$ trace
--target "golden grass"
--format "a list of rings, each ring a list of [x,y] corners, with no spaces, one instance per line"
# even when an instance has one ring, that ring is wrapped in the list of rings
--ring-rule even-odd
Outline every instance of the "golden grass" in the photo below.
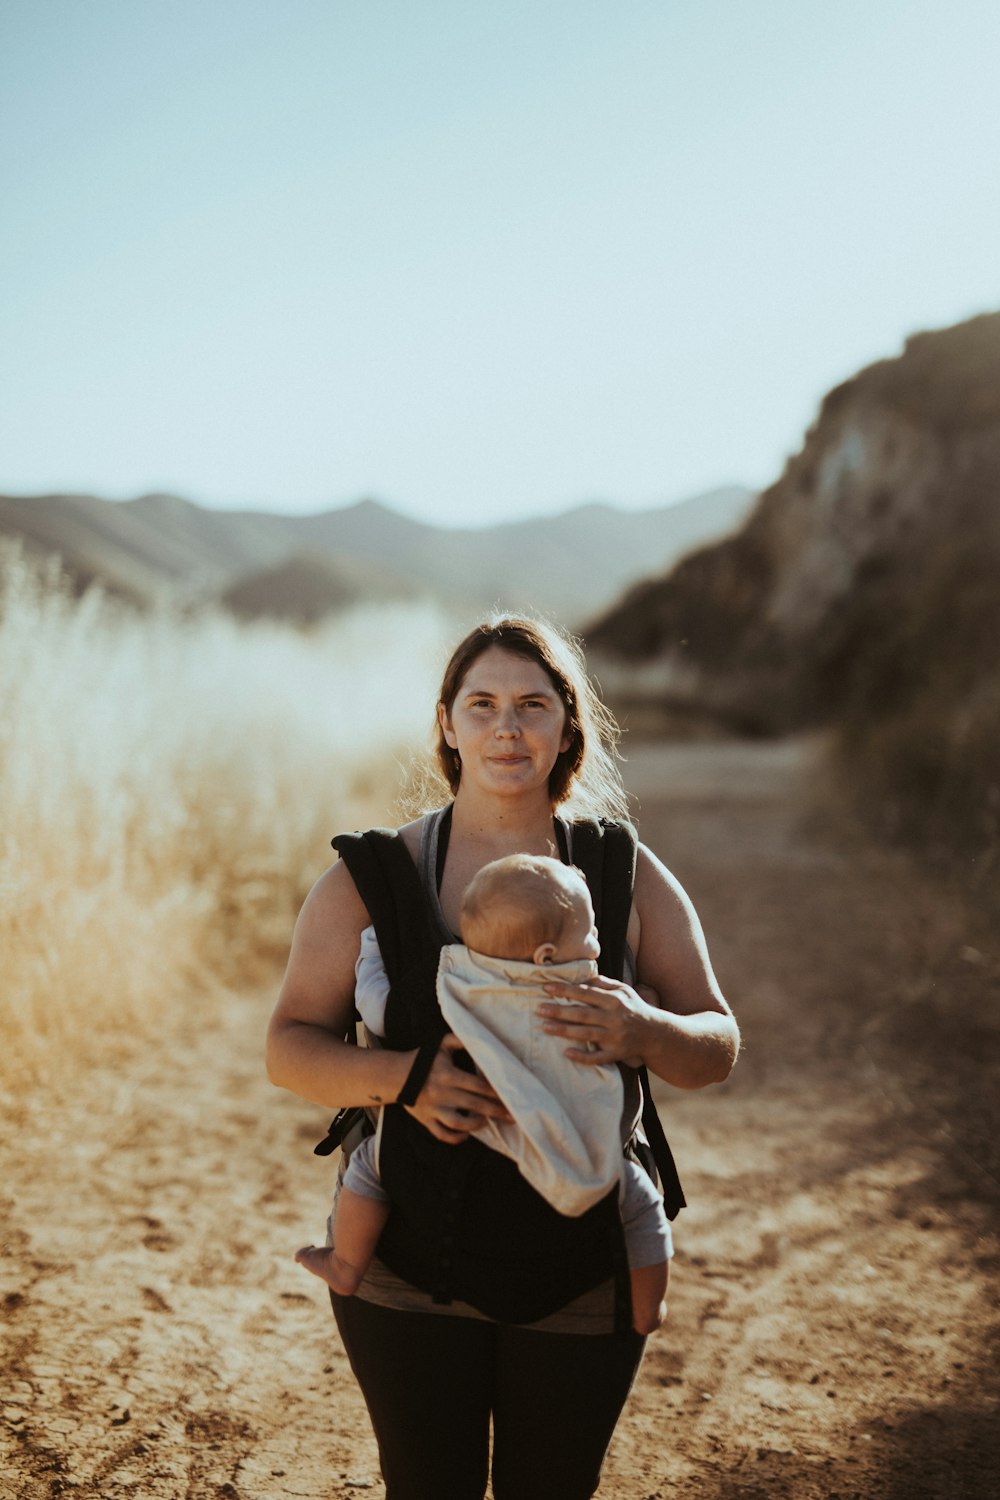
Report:
[[[0,800],[0,950],[3,954],[3,1041],[0,1076],[10,1093],[164,1024],[184,999],[250,983],[275,970],[287,949],[295,912],[306,890],[331,857],[327,841],[335,831],[389,819],[400,782],[400,765],[427,736],[443,653],[443,623],[425,607],[402,606],[351,615],[308,636],[281,625],[242,625],[221,616],[135,615],[92,593],[77,601],[11,551],[0,558]]]

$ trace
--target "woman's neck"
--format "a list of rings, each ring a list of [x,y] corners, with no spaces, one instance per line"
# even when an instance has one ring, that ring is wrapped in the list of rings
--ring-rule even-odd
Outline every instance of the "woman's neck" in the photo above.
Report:
[[[450,834],[440,882],[439,899],[445,922],[452,933],[459,932],[462,898],[470,881],[483,866],[508,854],[521,853],[559,857],[560,853],[554,827],[552,809],[545,794],[540,797],[495,799],[462,792],[461,786],[455,798]]]
[[[463,793],[461,786],[455,798],[452,827],[454,835],[463,840],[476,843],[493,851],[497,857],[508,852],[549,852],[553,839],[553,811],[546,794],[526,798],[485,798],[472,793]]]

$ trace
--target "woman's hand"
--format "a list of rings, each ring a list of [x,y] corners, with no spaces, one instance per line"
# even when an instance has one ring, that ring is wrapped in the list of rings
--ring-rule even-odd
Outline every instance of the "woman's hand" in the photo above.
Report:
[[[544,1003],[537,1008],[547,1034],[565,1037],[573,1043],[565,1053],[571,1060],[590,1065],[618,1062],[637,1068],[643,1065],[651,1021],[656,1012],[656,991],[643,986],[649,1000],[625,982],[599,975],[585,983],[573,984],[554,982],[545,986],[545,992],[553,998],[575,1002],[571,1004]]]
[[[452,1062],[452,1054],[463,1050],[461,1041],[451,1033],[444,1037],[424,1084],[414,1104],[405,1108],[437,1139],[453,1144],[459,1144],[483,1125],[488,1117],[510,1122],[511,1117],[490,1084],[478,1074],[465,1071]]]

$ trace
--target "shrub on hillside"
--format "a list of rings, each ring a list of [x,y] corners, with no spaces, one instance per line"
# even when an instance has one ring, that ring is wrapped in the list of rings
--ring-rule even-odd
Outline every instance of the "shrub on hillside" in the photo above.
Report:
[[[996,567],[1000,546],[993,538],[998,523],[981,514],[979,522],[941,542],[923,573],[911,573],[883,602],[878,623],[855,660],[849,698],[837,732],[840,760],[871,814],[888,830],[930,850],[975,858],[981,865],[995,862],[1000,848],[1000,672],[995,645],[1000,636],[1000,603]]]

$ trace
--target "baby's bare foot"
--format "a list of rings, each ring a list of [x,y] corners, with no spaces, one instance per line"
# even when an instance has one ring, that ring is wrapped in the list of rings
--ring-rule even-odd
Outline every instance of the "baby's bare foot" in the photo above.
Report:
[[[361,1281],[363,1273],[340,1258],[332,1248],[310,1246],[301,1248],[295,1255],[295,1261],[309,1271],[323,1280],[335,1291],[344,1296],[353,1295]]]

